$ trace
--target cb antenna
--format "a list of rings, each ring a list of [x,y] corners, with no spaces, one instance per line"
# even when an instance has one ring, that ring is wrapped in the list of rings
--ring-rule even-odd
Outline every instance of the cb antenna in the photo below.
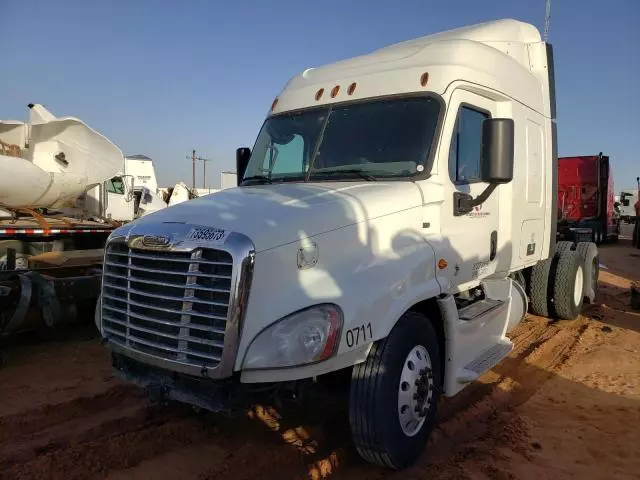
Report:
[[[549,32],[550,23],[551,9],[551,0],[546,0],[545,18],[544,27],[544,43],[548,42]]]

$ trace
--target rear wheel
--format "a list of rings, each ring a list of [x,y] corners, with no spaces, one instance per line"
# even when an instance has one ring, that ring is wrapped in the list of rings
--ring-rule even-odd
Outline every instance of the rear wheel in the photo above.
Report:
[[[574,242],[568,241],[559,241],[558,243],[557,241],[555,248],[555,252],[556,254],[562,252],[566,250],[571,250],[574,245]]]
[[[599,245],[604,242],[602,230],[599,226],[595,226],[593,229],[593,236],[592,241],[597,245]]]
[[[550,317],[550,274],[553,258],[542,260],[532,267],[527,293],[529,300],[529,305],[531,313],[539,316]]]
[[[574,251],[565,251],[555,257],[556,264],[553,279],[553,312],[554,316],[560,319],[571,320],[575,319],[579,314],[583,304],[584,296],[584,268],[582,259],[578,253]]]
[[[406,312],[387,337],[374,344],[365,362],[354,367],[351,384],[349,411],[351,432],[357,451],[367,461],[387,468],[402,469],[413,463],[423,451],[429,435],[435,423],[442,375],[441,370],[439,344],[434,328],[426,317],[414,312]]]
[[[599,257],[598,250],[595,244],[588,242],[579,242],[576,247],[576,252],[581,258],[584,270],[584,295],[585,299],[588,299],[589,303],[593,303],[597,294],[599,283]]]

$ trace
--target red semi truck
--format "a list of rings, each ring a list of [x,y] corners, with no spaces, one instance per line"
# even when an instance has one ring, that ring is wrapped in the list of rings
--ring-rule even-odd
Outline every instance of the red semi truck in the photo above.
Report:
[[[617,241],[620,231],[619,220],[615,207],[613,176],[609,158],[601,153],[595,156],[559,157],[558,162],[558,239],[578,241],[592,241],[598,244],[608,241]]]

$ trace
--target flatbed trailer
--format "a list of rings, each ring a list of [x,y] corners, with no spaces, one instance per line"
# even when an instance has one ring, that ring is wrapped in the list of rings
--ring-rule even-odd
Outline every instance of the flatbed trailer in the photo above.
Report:
[[[47,327],[51,328],[78,320],[78,312],[93,308],[99,294],[104,246],[109,234],[118,224],[57,215],[47,215],[40,212],[32,212],[31,216],[16,216],[0,218],[0,338],[22,331]]]

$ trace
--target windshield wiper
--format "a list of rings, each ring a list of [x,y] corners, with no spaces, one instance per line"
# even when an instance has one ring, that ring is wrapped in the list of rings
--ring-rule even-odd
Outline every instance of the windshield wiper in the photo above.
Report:
[[[263,175],[257,175],[253,176],[250,176],[242,179],[241,185],[244,185],[248,183],[252,183],[254,182],[260,184],[273,184],[272,180],[268,177]]]
[[[317,176],[330,175],[343,174],[341,173],[348,174],[353,174],[359,177],[368,181],[377,181],[378,179],[369,173],[365,170],[359,169],[341,169],[337,170],[318,171],[313,173],[311,177]]]

